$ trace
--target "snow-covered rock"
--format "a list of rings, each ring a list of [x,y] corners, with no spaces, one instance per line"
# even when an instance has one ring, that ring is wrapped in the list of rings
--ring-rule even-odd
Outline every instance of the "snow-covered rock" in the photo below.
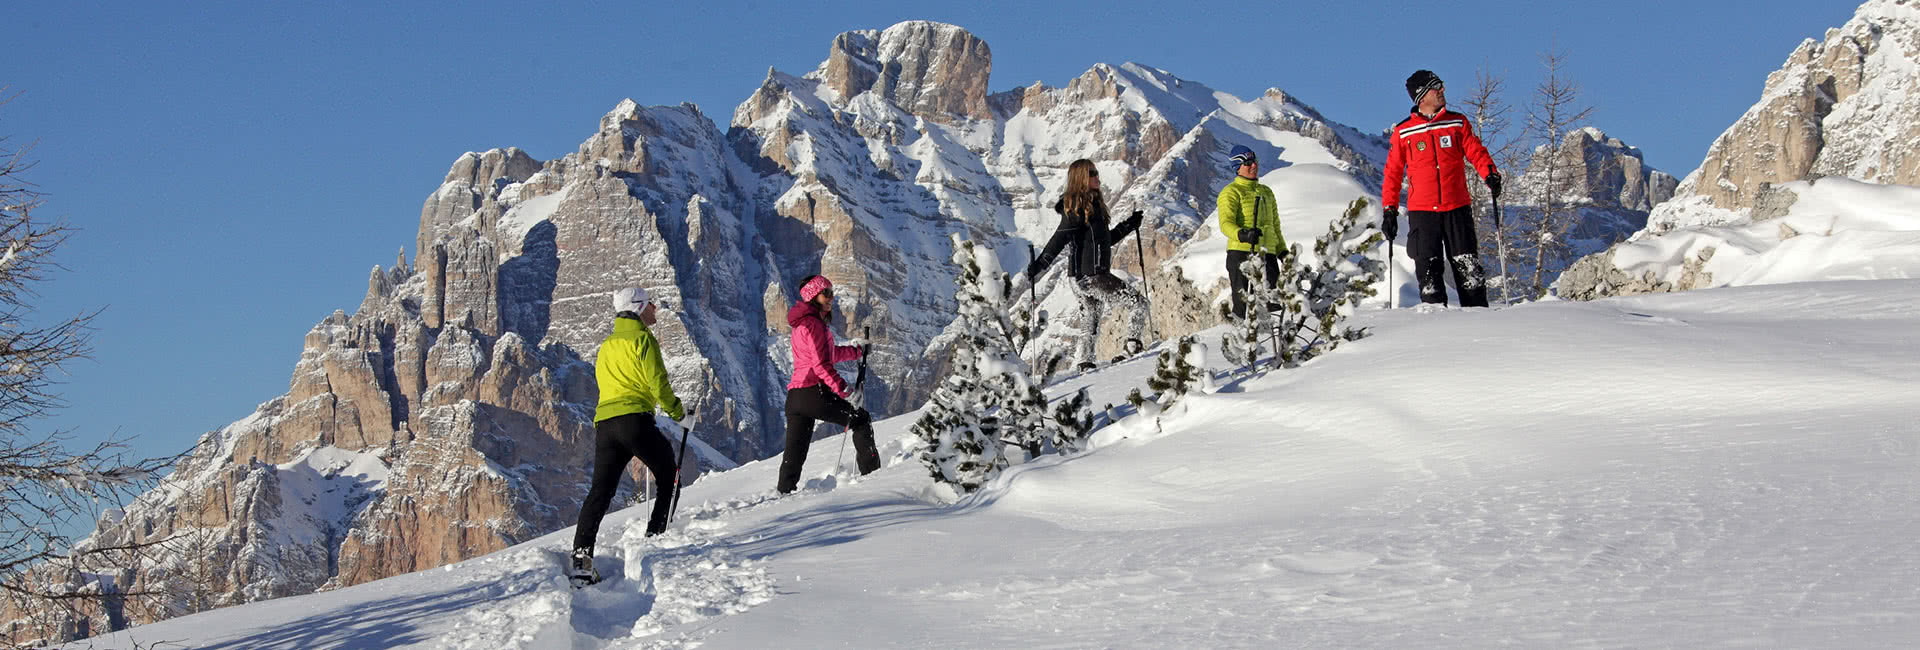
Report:
[[[1768,185],[1836,175],[1884,184],[1920,185],[1920,154],[1911,144],[1920,138],[1920,6],[1908,0],[1869,0],[1859,6],[1854,17],[1840,27],[1827,30],[1823,40],[1805,39],[1788,57],[1782,68],[1769,75],[1760,99],[1715,141],[1700,168],[1684,180],[1677,196],[1703,196],[1713,208],[1735,213],[1756,207]],[[1655,215],[1653,228],[1662,229],[1711,222],[1716,212],[1674,211]]]
[[[1716,140],[1703,163],[1678,186],[1673,199],[1654,208],[1644,228],[1616,247],[1579,260],[1558,281],[1555,294],[1576,299],[1743,284],[1829,278],[1909,277],[1911,266],[1897,259],[1907,233],[1920,229],[1909,203],[1901,203],[1920,182],[1920,159],[1911,143],[1920,140],[1920,7],[1909,0],[1867,0],[1846,24],[1827,31],[1824,40],[1807,39],[1795,49],[1781,69],[1770,74],[1760,100]],[[1840,259],[1819,251],[1834,238],[1885,240],[1887,246],[1857,260]],[[1887,211],[1870,217],[1845,206],[1858,203],[1884,206]],[[1771,224],[1791,214],[1796,219]]]

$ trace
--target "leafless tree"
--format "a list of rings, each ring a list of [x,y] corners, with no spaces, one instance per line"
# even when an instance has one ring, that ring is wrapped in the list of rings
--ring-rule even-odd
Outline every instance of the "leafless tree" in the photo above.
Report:
[[[36,221],[34,211],[42,205],[41,195],[22,176],[33,166],[28,156],[31,146],[16,148],[0,136],[0,598],[0,609],[17,613],[113,607],[109,602],[125,596],[107,581],[89,580],[96,567],[116,565],[138,551],[141,545],[75,544],[69,538],[72,525],[95,521],[105,505],[118,505],[152,485],[155,475],[172,464],[173,458],[134,458],[124,440],[113,439],[73,448],[70,432],[37,430],[35,423],[62,405],[54,375],[66,364],[87,356],[89,324],[95,313],[84,313],[47,322],[33,318],[34,287],[58,268],[54,255],[72,231],[64,223]],[[0,645],[15,637],[11,631],[0,630]],[[0,86],[0,107],[13,97]]]
[[[1463,97],[1461,104],[1495,163],[1512,182],[1528,161],[1521,155],[1525,150],[1523,139],[1513,137],[1509,106],[1504,98],[1505,84],[1504,74],[1492,72],[1484,65],[1476,70],[1475,83]],[[1491,259],[1493,264],[1483,264],[1484,268],[1499,270],[1488,282],[1499,290],[1499,300],[1504,303],[1512,302],[1513,279],[1507,262],[1513,261],[1514,250],[1507,245],[1516,235],[1515,222],[1497,218],[1493,198],[1476,171],[1469,166],[1465,172],[1469,179],[1468,187],[1473,199],[1476,224],[1483,259]]]
[[[1566,134],[1587,122],[1593,107],[1581,105],[1579,86],[1565,77],[1566,55],[1560,50],[1550,50],[1540,56],[1546,75],[1535,88],[1528,107],[1527,138],[1536,144],[1529,169],[1536,182],[1530,184],[1532,209],[1522,211],[1517,239],[1522,255],[1530,258],[1531,280],[1525,288],[1530,298],[1544,295],[1549,281],[1568,260],[1571,233],[1577,224],[1579,200],[1575,195],[1584,185],[1585,166],[1562,155],[1579,153],[1561,151]]]

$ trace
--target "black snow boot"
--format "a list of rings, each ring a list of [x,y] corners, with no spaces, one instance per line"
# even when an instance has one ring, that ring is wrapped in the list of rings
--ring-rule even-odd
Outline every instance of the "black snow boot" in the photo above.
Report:
[[[602,578],[593,565],[593,550],[586,548],[578,548],[573,551],[571,558],[571,568],[569,572],[569,579],[573,587],[577,589],[600,582]]]

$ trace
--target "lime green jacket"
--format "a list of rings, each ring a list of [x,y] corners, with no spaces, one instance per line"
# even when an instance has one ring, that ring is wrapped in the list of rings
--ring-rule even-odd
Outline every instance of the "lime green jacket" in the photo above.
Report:
[[[1278,220],[1276,201],[1270,188],[1252,179],[1236,176],[1234,180],[1221,190],[1217,200],[1219,228],[1229,241],[1228,250],[1253,251],[1257,243],[1260,252],[1278,254],[1287,247]],[[1260,242],[1243,242],[1239,240],[1239,229],[1249,227],[1261,230]]]
[[[631,413],[652,413],[658,404],[671,419],[679,420],[684,417],[683,405],[671,389],[658,341],[641,321],[630,318],[615,318],[614,332],[603,341],[598,349],[595,367],[599,398],[595,413],[596,422]]]

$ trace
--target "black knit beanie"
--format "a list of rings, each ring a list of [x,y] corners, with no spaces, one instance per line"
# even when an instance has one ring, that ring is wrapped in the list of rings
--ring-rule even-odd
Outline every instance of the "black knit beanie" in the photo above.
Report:
[[[1425,92],[1433,88],[1443,85],[1442,80],[1431,71],[1422,69],[1415,72],[1406,80],[1406,89],[1411,99],[1418,104]]]

